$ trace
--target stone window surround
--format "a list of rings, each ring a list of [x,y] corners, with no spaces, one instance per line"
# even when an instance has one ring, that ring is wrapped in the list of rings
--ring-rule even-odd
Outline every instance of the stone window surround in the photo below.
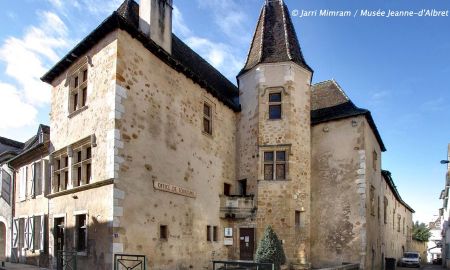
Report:
[[[91,177],[89,184],[93,183],[92,179],[93,173],[92,158],[94,155],[94,147],[96,146],[96,142],[95,135],[93,134],[67,146],[51,153],[50,157],[51,171],[51,189],[50,194],[61,192],[74,188],[79,187],[75,185],[75,173],[74,169],[78,164],[73,163],[76,158],[76,152],[72,151],[77,149],[89,146],[91,149],[91,158],[83,161],[90,163],[91,165],[90,173]],[[59,178],[62,180],[59,187],[56,186],[56,176],[62,172],[67,172],[67,189],[62,189],[61,186],[66,179],[63,177]],[[67,162],[66,166],[62,168],[56,169],[56,161],[67,157]],[[87,185],[86,181],[81,183],[81,186]]]
[[[213,137],[214,133],[214,127],[216,108],[216,104],[209,98],[205,95],[202,100],[201,105],[201,116],[202,114],[201,126],[202,134],[207,135],[205,136]],[[206,132],[204,129],[204,125],[205,117],[209,120],[210,124],[210,132]],[[208,118],[205,114],[204,111],[205,105],[210,107],[210,115]]]
[[[206,232],[207,236],[206,241],[209,242],[217,242],[219,237],[219,226],[215,225],[207,225],[206,228]]]
[[[67,103],[68,113],[68,118],[71,118],[88,108],[88,99],[89,87],[88,83],[89,77],[89,68],[93,66],[92,61],[90,56],[85,56],[69,69],[66,74],[65,84],[68,88],[68,99]],[[76,91],[77,97],[77,108],[73,108],[74,101],[73,98]],[[74,78],[79,77],[77,86],[75,86]],[[84,74],[86,71],[86,79],[83,81]],[[84,88],[86,92],[83,93]],[[82,104],[84,100],[84,106]]]
[[[291,153],[291,144],[284,144],[282,145],[267,145],[259,146],[259,153],[260,161],[259,163],[260,165],[258,181],[270,181],[274,182],[279,181],[290,181],[291,179],[289,172],[289,165],[290,159],[289,157]],[[265,180],[264,177],[264,152],[272,152],[281,151],[285,151],[285,179],[281,179]],[[275,169],[274,167],[274,171],[275,173]]]
[[[85,215],[86,216],[85,223],[86,221],[85,228],[86,226],[85,237],[85,247],[86,247],[85,251],[77,251],[77,255],[80,256],[86,256],[88,255],[87,252],[89,248],[88,245],[89,217],[89,211],[87,210],[80,210],[78,211],[74,211],[73,213],[75,224],[75,226],[78,226],[77,221],[77,216]],[[78,239],[78,234],[77,230],[74,230],[74,247],[75,251],[77,249]]]
[[[266,119],[270,121],[278,121],[283,119],[283,103],[285,103],[285,97],[289,95],[288,94],[285,87],[283,86],[270,86],[272,87],[267,87],[263,89],[261,96],[262,99],[263,97],[266,101],[267,111],[265,116],[265,120]],[[269,106],[272,105],[281,105],[281,116],[282,117],[278,118],[271,119],[269,113]],[[270,94],[274,94],[276,93],[280,93],[281,95],[281,101],[279,102],[270,102],[269,99]]]

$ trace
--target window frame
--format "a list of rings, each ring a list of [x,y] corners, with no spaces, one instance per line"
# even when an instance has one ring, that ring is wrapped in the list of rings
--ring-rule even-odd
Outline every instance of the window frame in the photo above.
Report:
[[[71,179],[73,187],[77,187],[89,184],[92,182],[92,144],[89,142],[85,142],[84,144],[80,144],[73,148],[72,163],[71,167],[72,173],[72,179]],[[79,169],[81,174],[79,176]]]
[[[86,256],[89,248],[88,241],[89,216],[88,213],[84,211],[80,212],[78,212],[74,213],[75,222],[74,239],[74,249],[77,253],[77,254],[82,256]],[[84,248],[83,250],[79,249],[80,231],[82,228],[84,231]],[[79,217],[81,216],[85,216],[85,220],[84,218],[85,224],[81,226],[80,227],[79,221]]]
[[[267,119],[270,120],[281,120],[283,117],[283,111],[282,113],[283,108],[282,104],[283,100],[283,96],[281,88],[276,90],[268,92],[268,108],[267,106],[268,115]],[[274,107],[279,107],[279,117],[275,118],[272,118],[271,115],[271,108]],[[273,95],[279,95],[280,97],[279,101],[271,101],[271,96]]]
[[[212,136],[213,134],[213,122],[214,124],[213,118],[214,112],[212,103],[205,100],[202,104],[202,133],[206,135]],[[209,123],[208,130],[205,129],[205,122],[207,121]],[[205,112],[205,110],[207,107],[209,111],[209,115],[208,116]]]
[[[268,150],[263,150],[262,154],[263,176],[264,181],[284,181],[288,179],[288,151],[285,149],[266,149]],[[277,165],[284,165],[284,178],[278,178],[278,174]],[[271,166],[272,168],[272,178],[266,178],[266,166]],[[278,157],[278,153],[284,153],[284,160],[279,160]],[[266,160],[266,154],[268,154],[271,153],[272,155],[272,159],[270,160]]]
[[[86,58],[85,60],[78,64],[73,67],[71,71],[68,72],[67,82],[69,90],[68,95],[68,108],[69,118],[80,112],[88,107],[88,90],[89,70],[90,64],[89,66],[88,62]]]

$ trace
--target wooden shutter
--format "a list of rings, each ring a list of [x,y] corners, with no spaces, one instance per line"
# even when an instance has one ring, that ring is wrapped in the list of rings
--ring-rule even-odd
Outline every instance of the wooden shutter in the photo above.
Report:
[[[23,221],[24,225],[24,248],[28,248],[29,246],[28,247],[29,239],[29,231],[28,222],[28,218],[24,218],[24,223]]]
[[[41,251],[44,251],[44,241],[45,225],[45,215],[42,215],[40,221],[40,236],[39,234],[40,240],[40,247],[39,247]]]
[[[32,175],[31,180],[31,188],[30,193],[31,191],[31,197],[34,198],[36,193],[35,191],[37,190],[35,190],[36,184],[35,186],[36,180],[36,166],[34,162],[31,167],[31,171]]]
[[[28,245],[29,249],[34,250],[34,216],[28,218],[28,231],[29,229],[28,236]]]
[[[14,219],[13,222],[13,234],[12,236],[13,248],[17,248],[18,247],[19,237],[19,219]]]
[[[26,179],[26,175],[25,170],[26,172],[26,167],[21,167],[19,171],[20,176],[19,189],[19,201],[23,201],[25,196],[25,191]]]
[[[51,192],[51,167],[49,163],[49,160],[43,160],[43,167],[42,169],[43,173],[43,177],[42,184],[43,186],[42,189],[45,196]]]

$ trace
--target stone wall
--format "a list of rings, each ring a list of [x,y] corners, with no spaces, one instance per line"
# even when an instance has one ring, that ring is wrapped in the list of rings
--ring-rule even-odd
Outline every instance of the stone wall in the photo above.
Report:
[[[238,123],[238,165],[237,169],[238,179],[247,179],[252,194],[256,194],[257,199],[256,242],[261,238],[267,225],[272,225],[282,242],[289,262],[306,264],[309,259],[310,249],[309,243],[310,231],[310,151],[311,147],[310,118],[310,87],[311,73],[292,63],[277,63],[260,65],[239,77],[240,93],[240,101],[243,109],[239,116]],[[264,151],[286,151],[287,161],[286,179],[279,181],[264,181]],[[282,119],[275,120],[269,119],[268,106],[269,93],[281,93],[282,99]],[[295,226],[295,214],[297,210],[300,214],[301,226]]]
[[[78,267],[82,269],[111,269],[113,250],[112,246],[113,198],[114,156],[109,153],[114,153],[116,145],[114,130],[115,118],[110,116],[116,114],[115,102],[116,86],[115,81],[117,54],[117,32],[113,31],[92,48],[67,70],[53,81],[50,119],[51,123],[51,152],[68,152],[67,147],[86,139],[92,146],[92,178],[90,184],[77,187],[70,180],[67,191],[50,194],[49,217],[49,227],[52,232],[55,227],[55,218],[64,218],[66,230],[66,250],[74,250],[74,241],[75,215],[81,213],[87,214],[88,220],[88,245],[87,256],[81,252]],[[74,113],[69,113],[69,79],[74,69],[81,64],[87,64],[88,68],[87,89],[87,101],[85,107]],[[54,234],[50,234],[49,245],[51,256],[56,257]],[[73,172],[69,169],[69,179],[72,179]],[[70,166],[74,160],[69,157]],[[55,258],[51,263],[56,264]],[[57,180],[52,178],[53,183]]]
[[[126,33],[120,30],[118,37],[117,85],[126,92],[120,103],[124,110],[123,115],[115,120],[116,137],[124,146],[117,151],[120,161],[115,194],[119,195],[115,203],[114,234],[118,236],[114,240],[115,248],[126,253],[148,255],[150,269],[203,269],[209,267],[212,259],[224,259],[228,257],[228,249],[223,244],[223,229],[227,223],[219,217],[220,201],[219,194],[223,194],[224,183],[232,184],[232,191],[235,186],[236,151],[235,147],[236,117],[234,112],[184,75],[173,70]],[[210,104],[213,112],[212,123],[212,136],[202,132],[203,109],[204,102]],[[194,192],[194,196],[185,196],[160,190],[155,187],[156,183],[167,184]],[[218,227],[218,241],[206,241],[206,229],[208,225]],[[167,226],[167,239],[161,239],[160,226]]]
[[[409,249],[405,251],[414,251],[419,252],[419,253],[421,257],[421,262],[424,263],[431,263],[431,261],[427,261],[427,253],[428,247],[427,243],[429,242],[421,242],[416,240],[412,240]]]
[[[366,193],[365,174],[364,127],[366,123],[364,117],[360,116],[316,125],[312,127],[312,184],[311,189],[312,197],[311,202],[313,215],[311,221],[312,262],[314,267],[331,267],[344,262],[360,263],[364,255],[366,240]]]

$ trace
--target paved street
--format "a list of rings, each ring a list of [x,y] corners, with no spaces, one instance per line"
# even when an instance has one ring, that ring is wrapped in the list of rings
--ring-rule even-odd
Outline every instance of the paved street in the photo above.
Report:
[[[419,269],[424,270],[441,270],[445,268],[441,268],[443,267],[439,265],[424,265]],[[400,270],[407,270],[418,269],[416,268],[410,268],[398,267],[395,269]]]
[[[46,270],[46,268],[41,268],[34,266],[27,265],[21,264],[6,263],[4,268],[0,264],[0,270],[23,270],[21,269],[28,270]]]

